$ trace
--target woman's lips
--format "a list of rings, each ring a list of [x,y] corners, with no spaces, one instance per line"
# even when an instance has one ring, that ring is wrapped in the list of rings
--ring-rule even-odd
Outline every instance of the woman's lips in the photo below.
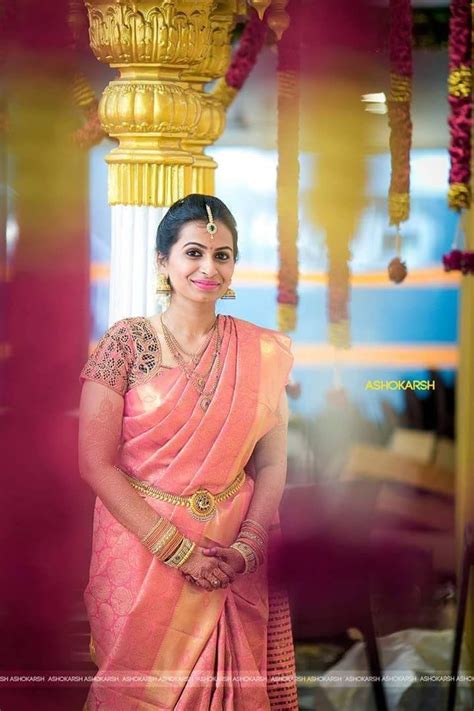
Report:
[[[194,284],[200,289],[205,291],[209,291],[214,290],[220,286],[220,284],[215,282],[209,282],[194,280],[192,280],[193,284]]]

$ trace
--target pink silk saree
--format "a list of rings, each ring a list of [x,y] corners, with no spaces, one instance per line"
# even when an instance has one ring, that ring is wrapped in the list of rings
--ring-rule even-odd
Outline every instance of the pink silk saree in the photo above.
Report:
[[[201,591],[187,582],[179,571],[163,564],[96,499],[90,577],[84,596],[91,627],[91,650],[99,670],[90,689],[85,708],[89,711],[153,711],[159,709],[210,711],[263,711],[269,709],[297,709],[294,657],[288,602],[284,591],[269,590],[266,563],[253,574],[238,577],[230,587],[210,592]],[[199,395],[179,368],[159,368],[159,344],[151,323],[143,317],[123,319],[109,329],[87,361],[80,377],[100,381],[124,395],[123,432],[116,464],[130,475],[174,494],[187,495],[202,487],[216,493],[227,487],[243,467],[247,474],[244,484],[232,498],[217,505],[216,516],[209,521],[194,520],[187,508],[147,497],[147,503],[200,545],[231,545],[248,510],[254,486],[251,455],[257,441],[277,423],[276,410],[293,361],[289,336],[222,314],[218,325],[222,336],[222,370],[216,391],[206,412],[199,405]],[[213,352],[208,346],[197,369],[205,373]],[[269,530],[271,546],[280,533],[277,513]]]

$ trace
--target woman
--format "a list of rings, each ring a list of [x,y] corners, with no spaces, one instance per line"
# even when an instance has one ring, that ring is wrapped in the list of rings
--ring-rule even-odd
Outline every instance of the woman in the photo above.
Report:
[[[217,298],[233,296],[230,285],[238,253],[236,222],[224,204],[215,197],[194,194],[173,204],[158,227],[156,244],[160,291],[171,294],[169,306],[160,316],[125,318],[108,329],[83,368],[79,442],[81,475],[96,493],[93,545],[89,582],[84,596],[91,626],[91,649],[100,672],[92,684],[86,704],[87,711],[149,711],[153,709],[258,711],[271,708],[297,709],[293,647],[287,601],[284,593],[269,590],[267,553],[278,534],[278,510],[286,475],[287,402],[285,388],[292,363],[289,337],[236,318],[215,314]]]

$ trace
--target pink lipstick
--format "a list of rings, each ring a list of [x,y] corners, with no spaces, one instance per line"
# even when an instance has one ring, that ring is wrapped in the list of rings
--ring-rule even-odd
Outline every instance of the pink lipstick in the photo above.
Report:
[[[202,281],[192,280],[195,285],[200,289],[206,291],[210,291],[214,290],[220,286],[220,284],[215,282],[209,281]]]

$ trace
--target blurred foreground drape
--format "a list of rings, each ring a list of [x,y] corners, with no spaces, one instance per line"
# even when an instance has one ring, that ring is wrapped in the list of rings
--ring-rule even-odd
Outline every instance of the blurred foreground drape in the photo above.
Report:
[[[3,29],[7,43],[4,73],[7,89],[6,136],[9,169],[5,187],[13,197],[10,218],[18,223],[18,239],[12,250],[2,293],[2,336],[7,354],[2,359],[2,400],[1,404],[3,533],[0,609],[0,668],[3,673],[42,674],[71,668],[70,640],[71,610],[87,573],[90,495],[78,477],[76,449],[79,386],[78,374],[86,356],[89,335],[87,213],[87,155],[75,147],[71,134],[79,126],[70,95],[75,64],[67,22],[67,3],[42,3],[20,0],[3,6]],[[0,707],[7,709],[78,709],[86,688],[2,683]]]

